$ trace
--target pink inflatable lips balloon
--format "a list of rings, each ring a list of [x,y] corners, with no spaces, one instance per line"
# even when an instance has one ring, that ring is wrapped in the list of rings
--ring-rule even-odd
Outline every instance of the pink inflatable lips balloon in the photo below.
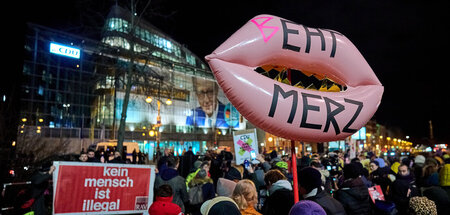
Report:
[[[308,27],[279,17],[268,15],[259,15],[249,21],[211,54],[206,57],[219,84],[231,102],[245,118],[255,125],[272,134],[289,139],[307,141],[330,141],[342,139],[354,133],[364,126],[376,111],[380,103],[384,89],[368,64],[354,45],[343,35],[335,31]],[[263,65],[278,65],[293,69],[319,74],[347,87],[344,92],[326,92],[307,90],[281,83],[259,74],[253,70]]]

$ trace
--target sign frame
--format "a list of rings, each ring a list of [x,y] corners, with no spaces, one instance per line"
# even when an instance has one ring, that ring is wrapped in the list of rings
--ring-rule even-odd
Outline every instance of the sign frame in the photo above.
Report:
[[[52,210],[52,214],[57,215],[69,215],[82,214],[86,215],[101,214],[120,214],[141,213],[147,215],[149,208],[153,202],[154,194],[153,189],[154,191],[154,185],[156,174],[155,176],[155,171],[156,167],[153,165],[147,165],[125,164],[99,163],[83,162],[76,162],[58,161],[54,161],[53,164],[56,168],[54,172],[52,177],[53,181],[53,189]],[[146,168],[150,169],[150,180],[149,184],[147,209],[145,211],[141,210],[137,211],[138,210],[110,211],[101,211],[85,212],[63,213],[55,213],[55,201],[56,193],[58,185],[58,178],[60,166],[86,166],[105,167],[105,166],[109,167],[142,168]]]
[[[254,129],[250,129],[238,131],[234,131],[233,134],[233,140],[235,155],[235,160],[237,165],[243,164],[242,163],[246,160],[251,161],[255,159],[254,157],[252,160],[251,153],[246,153],[249,151],[244,151],[244,153],[240,154],[240,152],[242,149],[241,144],[246,144],[242,142],[239,145],[240,140],[242,141],[241,137],[244,135],[254,136],[252,140],[250,137],[251,141],[251,142],[249,146],[255,153],[255,158],[259,153],[259,147],[257,137],[257,133],[256,128],[252,128]]]

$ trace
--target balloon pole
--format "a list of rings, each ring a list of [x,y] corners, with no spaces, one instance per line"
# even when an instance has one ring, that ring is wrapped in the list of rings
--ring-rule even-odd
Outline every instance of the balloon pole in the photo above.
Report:
[[[291,140],[291,149],[292,165],[291,165],[293,177],[293,187],[294,197],[294,201],[296,204],[299,200],[298,184],[297,171],[297,161],[295,149],[295,141],[293,140]]]

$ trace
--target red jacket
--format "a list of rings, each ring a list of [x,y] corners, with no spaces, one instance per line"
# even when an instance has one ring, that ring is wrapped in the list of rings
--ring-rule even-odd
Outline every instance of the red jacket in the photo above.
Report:
[[[156,201],[152,203],[148,211],[150,215],[181,215],[183,214],[180,207],[177,204],[173,203],[172,204],[173,196],[169,197],[156,197]]]

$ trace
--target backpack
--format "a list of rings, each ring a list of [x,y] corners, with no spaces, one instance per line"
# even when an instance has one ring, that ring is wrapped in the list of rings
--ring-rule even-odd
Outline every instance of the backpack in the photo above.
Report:
[[[202,184],[198,185],[197,185],[189,189],[188,195],[189,197],[190,204],[193,205],[200,204],[204,202],[203,199]]]
[[[398,209],[397,211],[395,203],[388,201],[379,200],[375,200],[374,209],[375,214],[386,215],[394,215],[398,214]]]

